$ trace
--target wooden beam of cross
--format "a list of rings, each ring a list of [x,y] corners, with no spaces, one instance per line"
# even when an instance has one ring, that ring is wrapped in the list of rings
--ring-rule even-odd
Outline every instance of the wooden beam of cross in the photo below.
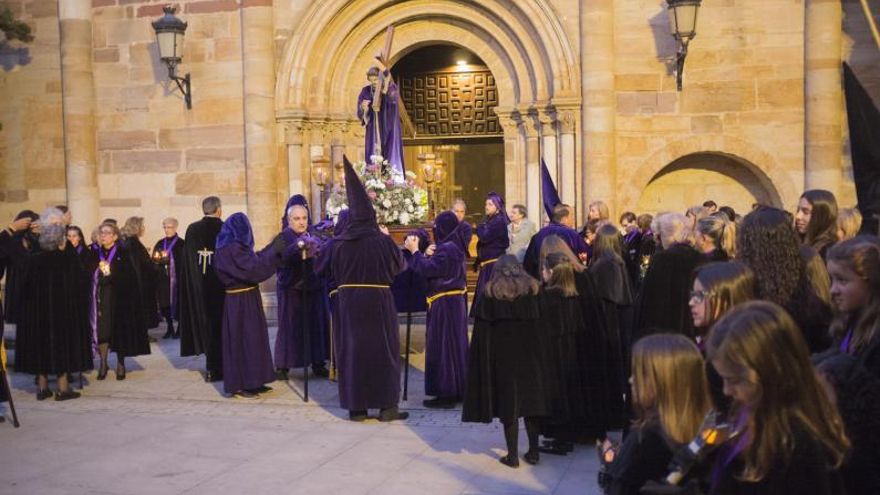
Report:
[[[398,99],[399,117],[401,121],[403,134],[407,137],[412,138],[416,137],[416,131],[403,101],[398,90]],[[389,62],[393,40],[394,32],[394,26],[390,25],[386,30],[385,44],[382,52],[378,53],[376,58],[381,64],[383,69],[389,68],[389,78],[391,78]],[[381,102],[381,90],[377,99]],[[383,74],[380,70],[380,79]]]

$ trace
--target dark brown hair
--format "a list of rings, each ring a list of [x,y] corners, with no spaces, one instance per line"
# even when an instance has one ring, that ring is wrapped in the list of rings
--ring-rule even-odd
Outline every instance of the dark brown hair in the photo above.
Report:
[[[830,191],[819,189],[805,191],[801,197],[807,200],[812,207],[810,221],[807,227],[803,241],[821,252],[826,247],[837,242],[837,226],[838,206],[835,196]]]
[[[523,296],[537,294],[539,290],[539,283],[525,271],[515,256],[506,253],[500,257],[493,268],[493,272],[485,288],[485,295],[498,300],[511,301]]]
[[[555,252],[548,255],[544,260],[544,269],[550,270],[552,273],[545,286],[546,289],[556,289],[561,291],[565,297],[572,297],[578,295],[575,277],[575,268],[570,258],[565,253]]]
[[[738,476],[745,481],[754,482],[762,480],[777,464],[790,462],[795,448],[795,427],[799,426],[826,449],[835,468],[841,465],[850,446],[841,417],[820,383],[810,361],[808,348],[797,325],[783,308],[771,302],[753,301],[735,307],[713,326],[708,342],[709,355],[713,362],[721,362],[737,373],[737,378],[747,381],[756,387],[755,400],[743,411],[747,416],[745,436],[747,443],[743,451],[744,469]]]
[[[605,224],[598,228],[596,232],[596,236],[592,244],[593,261],[602,257],[609,257],[618,260],[622,260],[623,250],[621,245],[620,234],[616,227],[610,224]]]
[[[838,339],[842,339],[849,328],[854,328],[850,347],[857,352],[873,342],[880,336],[880,245],[875,238],[861,236],[840,243],[831,248],[828,254],[828,262],[834,262],[842,265],[864,280],[869,289],[870,296],[868,302],[859,312],[854,322],[850,314],[836,314],[831,326],[832,334]]]

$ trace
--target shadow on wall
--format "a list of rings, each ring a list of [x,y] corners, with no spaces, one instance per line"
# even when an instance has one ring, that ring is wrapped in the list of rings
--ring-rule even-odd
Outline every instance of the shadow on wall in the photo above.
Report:
[[[5,41],[0,41],[0,65],[4,72],[10,72],[18,66],[27,66],[32,60],[28,47],[16,47]]]
[[[656,59],[664,64],[666,68],[666,75],[674,75],[677,48],[677,44],[670,32],[670,25],[665,2],[660,2],[660,12],[648,19],[649,24],[655,41]]]
[[[689,207],[711,199],[720,205],[732,206],[736,212],[749,212],[753,203],[767,204],[782,207],[781,196],[768,177],[755,166],[735,156],[718,153],[694,153],[680,158],[670,163],[655,175],[643,191],[638,202],[637,211],[642,212],[675,211],[683,212]]]

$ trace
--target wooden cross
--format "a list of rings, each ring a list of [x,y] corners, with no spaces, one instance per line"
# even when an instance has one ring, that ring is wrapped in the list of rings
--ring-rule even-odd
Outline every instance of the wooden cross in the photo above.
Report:
[[[379,76],[379,89],[376,93],[373,104],[374,109],[378,116],[378,110],[381,106],[382,91],[385,87],[385,83],[384,69],[389,68],[389,78],[393,80],[390,74],[389,58],[390,58],[394,32],[394,26],[390,24],[386,30],[386,35],[384,49],[375,57],[381,66]],[[401,122],[404,135],[413,138],[416,136],[415,128],[410,118],[399,92],[398,93],[398,101],[399,115]]]

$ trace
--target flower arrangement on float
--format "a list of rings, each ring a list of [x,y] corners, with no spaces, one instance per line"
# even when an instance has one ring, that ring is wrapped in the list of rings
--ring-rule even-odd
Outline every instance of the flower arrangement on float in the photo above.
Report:
[[[373,156],[370,163],[359,161],[353,164],[353,168],[362,182],[376,212],[378,223],[388,225],[412,225],[424,223],[427,219],[429,208],[427,191],[415,183],[416,174],[409,171],[401,174],[388,165],[388,161],[379,156]],[[347,208],[344,184],[335,184],[325,206],[325,210],[335,223],[340,210]]]

